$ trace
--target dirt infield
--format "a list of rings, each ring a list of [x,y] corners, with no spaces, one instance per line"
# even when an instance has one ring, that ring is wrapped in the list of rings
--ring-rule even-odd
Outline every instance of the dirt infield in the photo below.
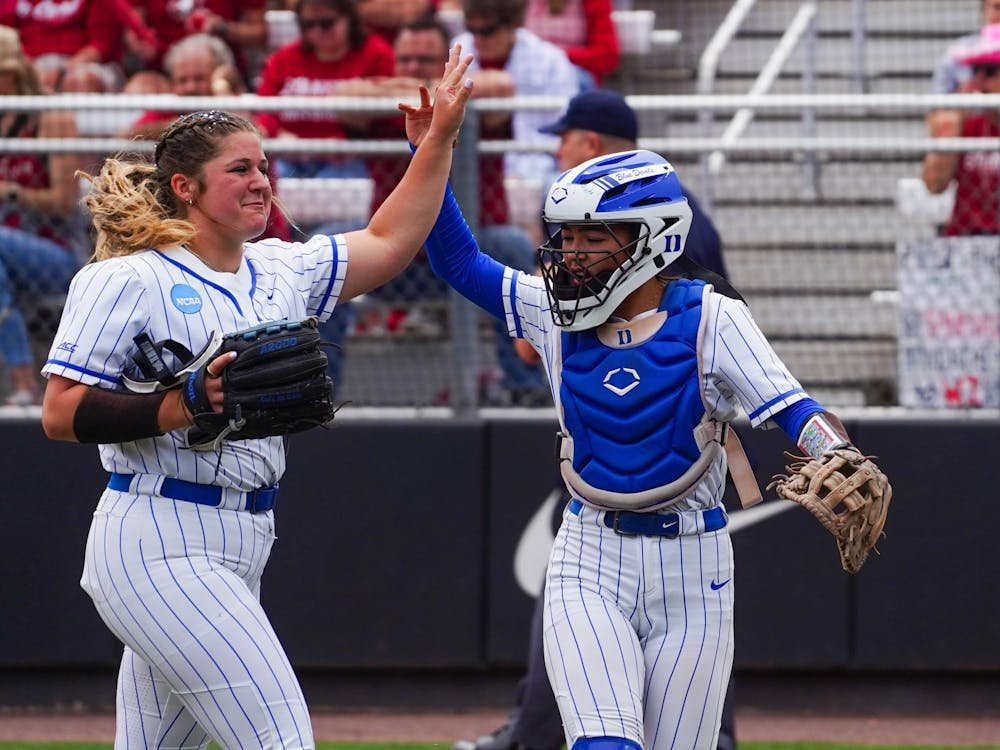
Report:
[[[853,716],[822,717],[799,715],[780,715],[737,711],[737,740],[758,741],[797,741],[822,740],[874,744],[888,743],[966,746],[971,745],[1000,745],[1000,718],[883,716],[877,718]],[[333,740],[441,742],[447,746],[455,739],[475,737],[495,729],[503,721],[504,713],[495,711],[443,713],[391,713],[372,711],[368,712],[314,714],[313,721],[317,740]],[[114,733],[114,717],[109,714],[45,713],[2,713],[0,717],[0,740],[112,742]]]

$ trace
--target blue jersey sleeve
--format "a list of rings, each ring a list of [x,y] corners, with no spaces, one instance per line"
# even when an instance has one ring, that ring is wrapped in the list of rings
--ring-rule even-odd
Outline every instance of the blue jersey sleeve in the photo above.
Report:
[[[791,438],[793,442],[797,442],[803,427],[813,414],[826,411],[820,404],[811,398],[804,398],[773,414],[771,418],[778,426],[784,432]]]
[[[442,279],[465,297],[497,318],[505,319],[502,291],[502,282],[506,267],[481,251],[458,205],[450,186],[447,185],[441,211],[426,243],[427,256],[433,271]]]

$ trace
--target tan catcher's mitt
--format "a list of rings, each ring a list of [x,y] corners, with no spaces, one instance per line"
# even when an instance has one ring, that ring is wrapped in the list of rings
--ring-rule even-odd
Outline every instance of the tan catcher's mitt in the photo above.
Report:
[[[854,574],[860,570],[870,551],[882,535],[893,490],[886,476],[871,459],[850,447],[828,451],[819,459],[790,456],[796,461],[786,467],[789,474],[776,474],[767,489],[775,488],[779,496],[802,505],[836,538],[844,571]]]

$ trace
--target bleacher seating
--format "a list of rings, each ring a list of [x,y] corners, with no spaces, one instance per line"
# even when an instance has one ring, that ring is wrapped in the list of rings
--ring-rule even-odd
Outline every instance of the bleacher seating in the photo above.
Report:
[[[706,183],[696,160],[684,155],[674,161],[690,190],[710,195],[714,220],[722,236],[730,275],[779,353],[809,389],[833,387],[832,401],[893,402],[897,375],[896,242],[931,237],[950,210],[949,195],[928,196],[919,178],[921,154],[731,155],[719,174]],[[913,3],[906,0],[825,0],[818,4],[815,42],[808,51],[816,62],[815,93],[929,93],[932,68],[954,38],[978,28],[978,3]],[[676,64],[669,75],[660,75],[654,50],[633,83],[633,93],[695,94],[699,56],[733,3],[729,0],[707,0],[666,5],[639,0],[634,7],[656,8],[658,23],[684,26],[684,42],[672,53]],[[746,94],[801,4],[793,0],[759,0],[722,56],[712,91],[721,94]],[[922,112],[825,110],[816,112],[814,136],[907,141],[927,137]],[[667,116],[643,115],[643,133],[671,138],[721,136],[733,114],[717,114],[708,128],[693,112]],[[751,139],[804,138],[801,112],[757,113],[741,137]],[[804,42],[793,54],[769,93],[802,94],[806,52]],[[861,55],[852,35],[860,8],[865,34]]]

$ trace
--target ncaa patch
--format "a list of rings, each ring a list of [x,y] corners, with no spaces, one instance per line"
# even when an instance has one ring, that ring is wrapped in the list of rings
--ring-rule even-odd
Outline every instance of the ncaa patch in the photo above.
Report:
[[[203,302],[201,297],[197,291],[189,285],[183,284],[175,284],[170,290],[169,295],[173,304],[178,310],[184,314],[193,314],[197,313],[201,310]]]

